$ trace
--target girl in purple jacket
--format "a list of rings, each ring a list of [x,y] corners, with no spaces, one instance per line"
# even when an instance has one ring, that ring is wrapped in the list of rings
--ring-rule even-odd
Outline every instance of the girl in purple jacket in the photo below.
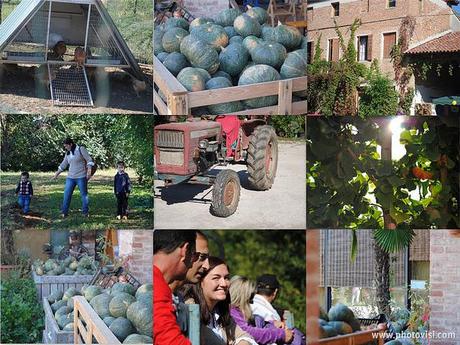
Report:
[[[252,336],[257,343],[261,345],[278,344],[290,344],[293,340],[294,335],[293,330],[286,328],[284,323],[280,322],[275,324],[272,323],[264,326],[263,320],[257,320],[258,317],[253,315],[250,306],[251,301],[255,293],[255,284],[247,278],[237,276],[232,279],[230,287],[231,307],[230,314],[238,326]]]

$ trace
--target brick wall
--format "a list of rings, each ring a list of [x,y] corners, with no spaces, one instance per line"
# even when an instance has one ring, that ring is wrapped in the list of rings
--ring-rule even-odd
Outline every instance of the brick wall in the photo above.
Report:
[[[221,11],[229,7],[229,0],[183,0],[185,8],[196,17],[209,17],[213,18]]]
[[[357,36],[364,35],[372,35],[372,50],[371,59],[379,59],[381,68],[385,73],[389,73],[392,78],[394,74],[391,59],[383,59],[383,33],[390,32],[397,32],[397,38],[402,19],[408,15],[414,16],[416,20],[414,33],[410,45],[415,44],[439,33],[450,29],[453,16],[452,10],[443,1],[435,0],[397,0],[395,8],[386,8],[387,1],[379,0],[341,0],[340,5],[340,15],[334,18],[348,42],[349,34],[347,30],[355,18],[360,18],[362,23],[356,33]],[[332,14],[331,1],[320,1],[309,6],[308,38],[315,43],[321,33],[320,45],[323,50],[323,57],[327,58],[328,46],[328,40],[337,37]]]
[[[149,230],[118,230],[119,254],[121,256],[130,255],[131,259],[129,264],[129,268],[132,275],[142,283],[152,282],[152,270],[153,248],[153,231]]]
[[[460,237],[456,237],[448,230],[431,230],[431,239],[430,248],[431,252],[430,265],[431,295],[430,300],[431,310],[430,325],[432,331],[439,332],[452,332],[456,333],[456,339],[442,339],[432,340],[431,345],[460,345],[460,267],[458,259],[460,256]]]
[[[319,326],[318,322],[319,310],[319,304],[320,266],[320,257],[319,230],[307,230],[306,243],[306,299],[307,307],[306,305],[307,319],[306,335],[310,345],[316,345],[319,338]]]

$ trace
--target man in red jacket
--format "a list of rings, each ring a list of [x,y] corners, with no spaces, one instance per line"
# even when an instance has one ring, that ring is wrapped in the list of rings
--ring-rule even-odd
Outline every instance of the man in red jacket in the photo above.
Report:
[[[182,333],[176,321],[176,316],[172,298],[172,292],[168,285],[175,280],[184,280],[188,270],[197,259],[195,254],[196,236],[196,232],[192,230],[156,230],[154,233],[154,248],[153,267],[154,271],[153,306],[154,323],[153,324],[153,339],[154,345],[191,345],[191,343]]]

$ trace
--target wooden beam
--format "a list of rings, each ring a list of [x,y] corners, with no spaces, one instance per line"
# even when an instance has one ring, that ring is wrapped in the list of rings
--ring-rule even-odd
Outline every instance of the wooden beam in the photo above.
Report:
[[[278,114],[283,115],[288,115],[292,113],[292,80],[286,79],[288,80],[283,80],[279,82],[278,101]]]

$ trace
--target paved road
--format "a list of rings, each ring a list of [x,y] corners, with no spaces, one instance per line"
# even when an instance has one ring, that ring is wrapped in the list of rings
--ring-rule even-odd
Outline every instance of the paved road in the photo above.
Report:
[[[279,157],[277,175],[272,188],[267,191],[255,191],[247,189],[247,180],[246,165],[231,165],[227,167],[238,172],[242,184],[240,200],[237,211],[231,216],[227,218],[220,218],[211,215],[209,211],[212,198],[212,187],[185,184],[163,188],[163,181],[155,180],[154,219],[155,229],[306,229],[306,193],[305,174],[306,164],[305,160],[306,152],[305,143],[279,142]]]

